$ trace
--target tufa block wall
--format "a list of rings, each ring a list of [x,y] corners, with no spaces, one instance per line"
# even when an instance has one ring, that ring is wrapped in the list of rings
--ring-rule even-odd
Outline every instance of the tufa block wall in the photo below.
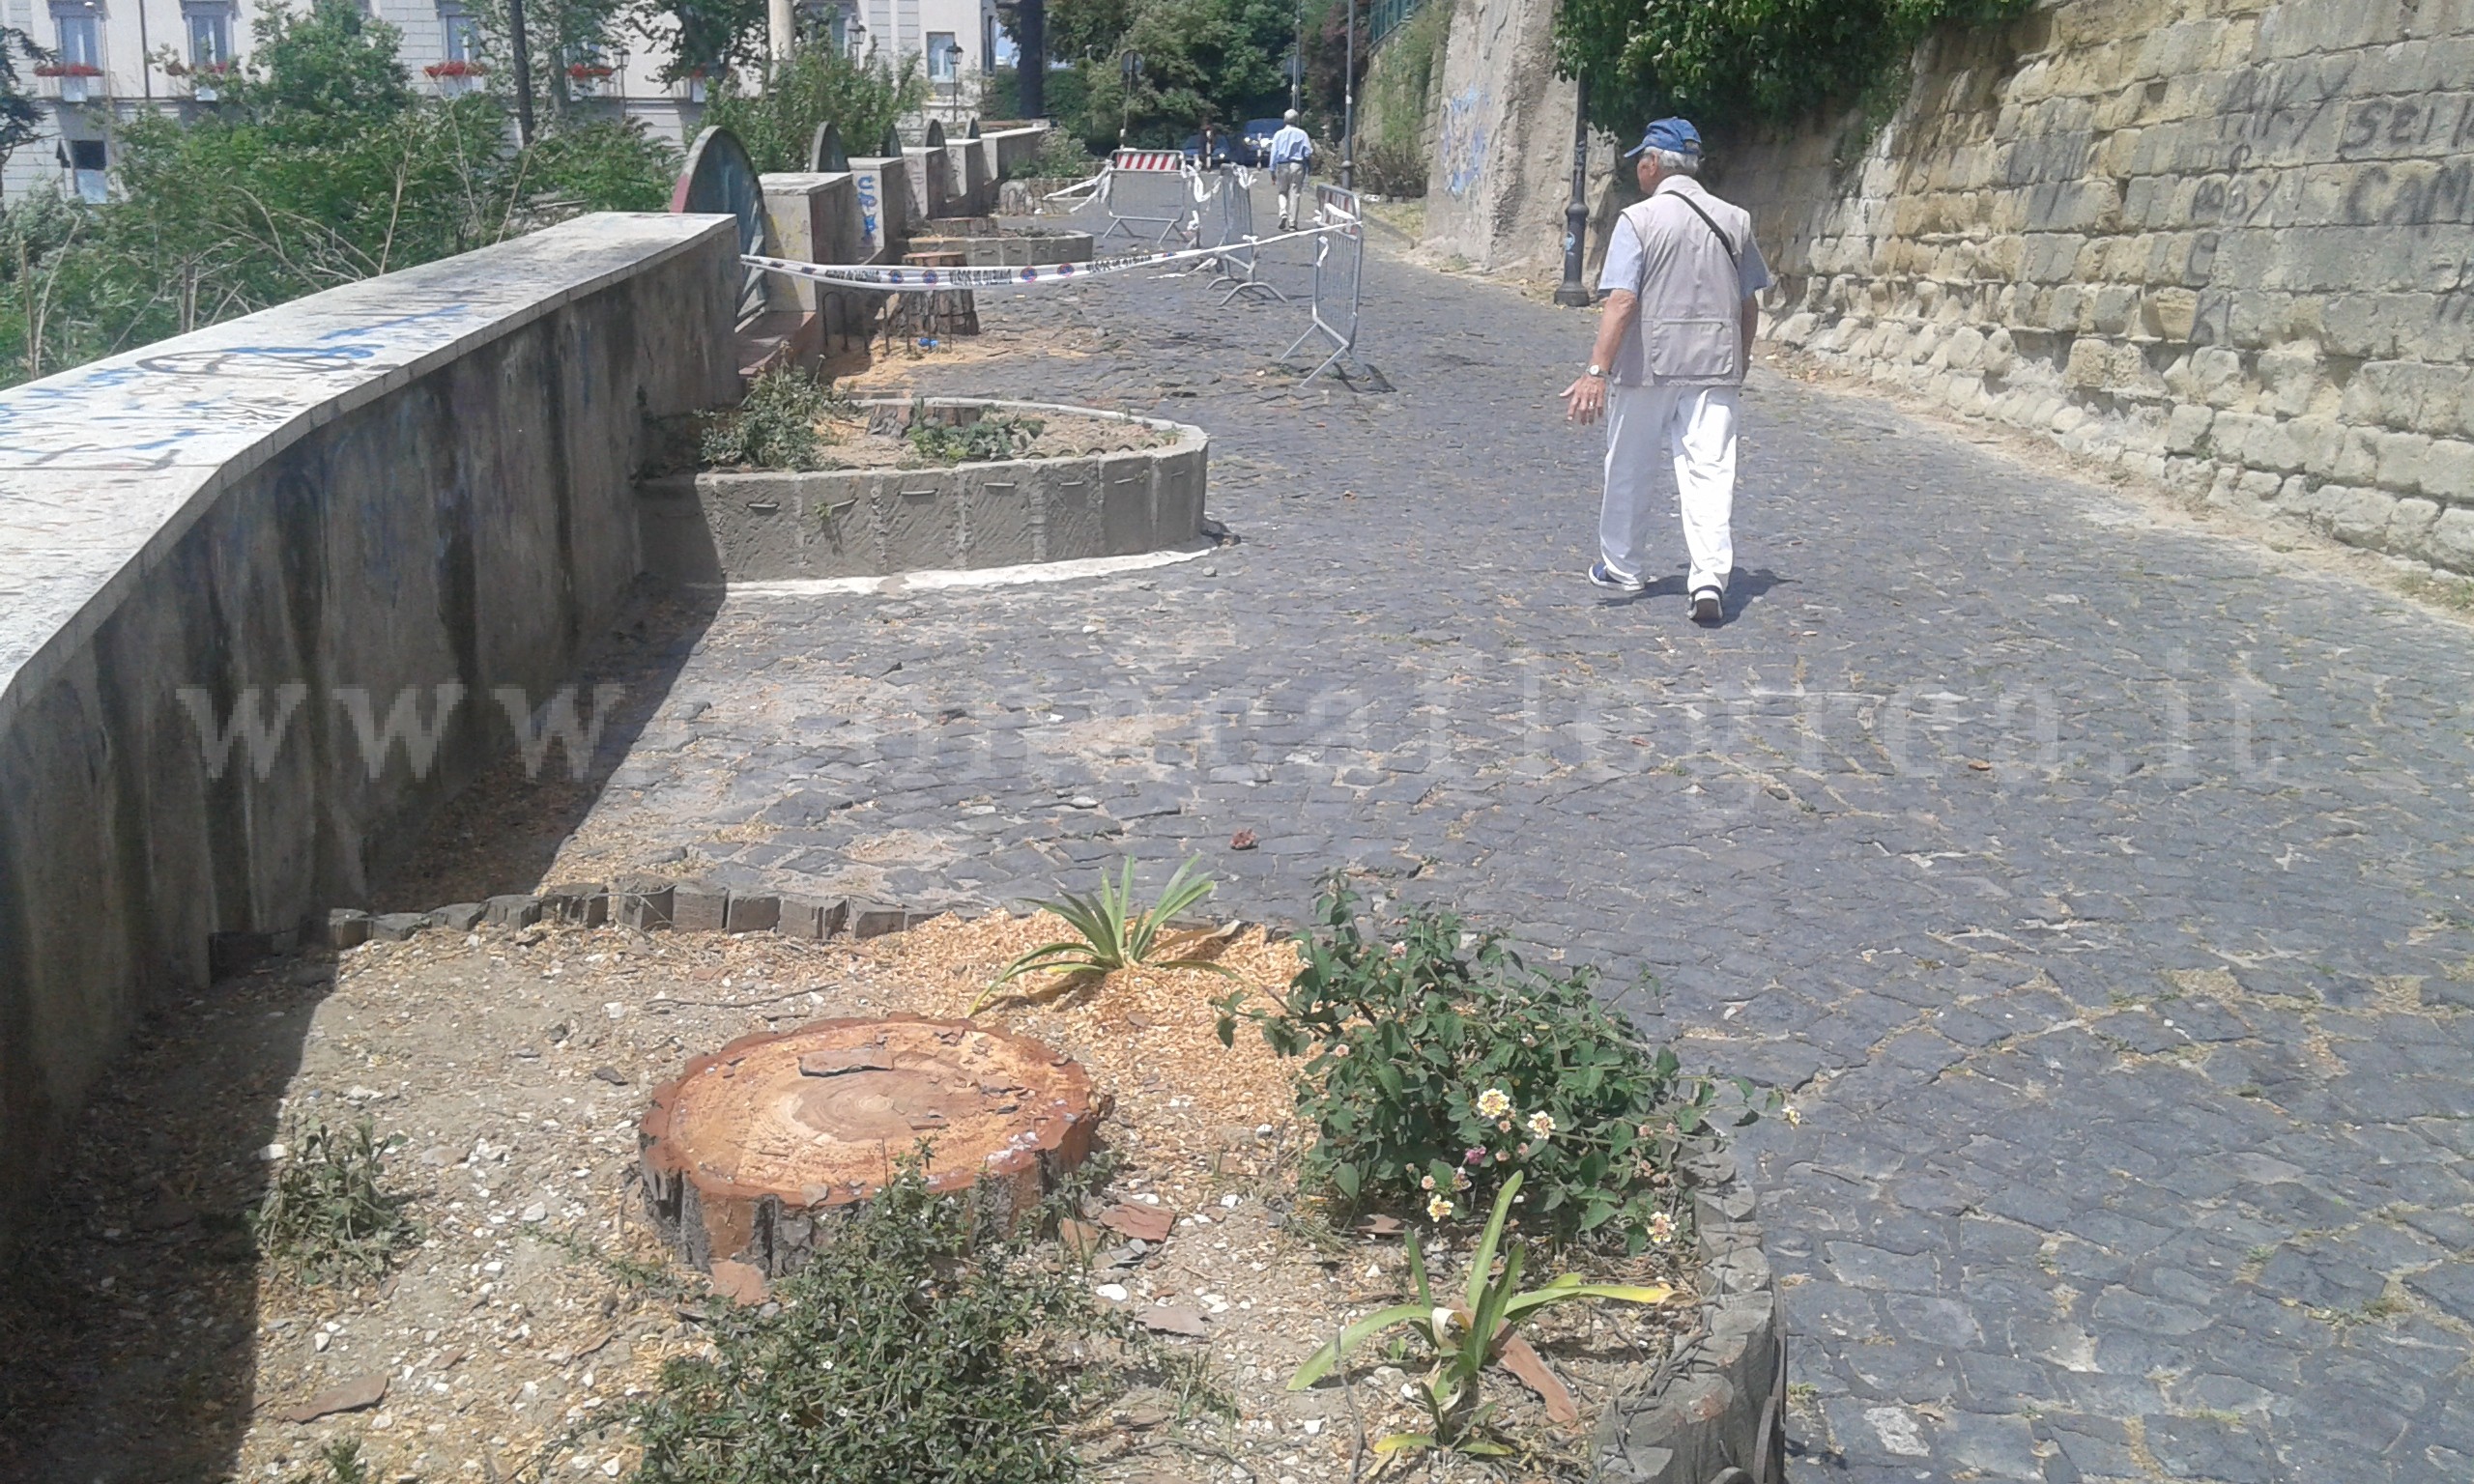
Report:
[[[1945,34],[1920,47],[1913,95],[1856,161],[1843,160],[1860,122],[1728,142],[1713,160],[1712,185],[1750,209],[1780,279],[1769,329],[1786,345],[1943,400],[1963,413],[2045,431],[2061,442],[2219,503],[2270,509],[2363,546],[2474,573],[2474,0],[2054,0],[2005,31]]]

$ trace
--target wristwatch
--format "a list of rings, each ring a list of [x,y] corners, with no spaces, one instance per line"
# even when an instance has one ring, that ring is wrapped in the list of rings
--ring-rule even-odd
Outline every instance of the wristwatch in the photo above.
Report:
[[[1593,362],[1586,367],[1585,376],[1592,379],[1604,379],[1607,374],[1606,370],[1602,365]]]

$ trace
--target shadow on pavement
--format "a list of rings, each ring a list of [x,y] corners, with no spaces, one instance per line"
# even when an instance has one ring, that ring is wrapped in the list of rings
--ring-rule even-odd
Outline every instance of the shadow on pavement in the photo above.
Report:
[[[309,1344],[306,1330],[261,1330],[261,1293],[277,1279],[262,1259],[248,1223],[273,1168],[260,1152],[288,1136],[280,1101],[302,1063],[313,1014],[335,985],[335,955],[317,948],[271,960],[148,1007],[90,1101],[11,1263],[0,1269],[0,1478],[128,1484],[230,1477],[251,1420],[264,1357],[273,1347]],[[586,699],[601,684],[620,685],[582,778],[572,777],[557,748],[530,783],[516,745],[434,815],[371,909],[418,909],[532,888],[660,707],[719,607],[719,594],[655,588],[638,587],[576,677]],[[386,1282],[331,1297],[346,1310],[375,1300]],[[426,1178],[407,1160],[393,1168],[393,1184]],[[265,1399],[276,1409],[307,1399],[286,1394]],[[349,1125],[351,1109],[332,1109],[327,1119]]]

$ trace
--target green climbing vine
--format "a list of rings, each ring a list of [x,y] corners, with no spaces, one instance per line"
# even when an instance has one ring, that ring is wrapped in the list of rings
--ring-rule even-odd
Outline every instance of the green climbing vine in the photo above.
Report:
[[[1593,118],[1619,131],[1666,113],[1684,113],[1703,125],[1791,121],[1825,107],[1879,95],[1884,77],[1901,69],[1917,41],[1942,25],[1997,25],[2026,14],[2034,0],[1565,0],[1555,22],[1559,71],[1587,83]]]

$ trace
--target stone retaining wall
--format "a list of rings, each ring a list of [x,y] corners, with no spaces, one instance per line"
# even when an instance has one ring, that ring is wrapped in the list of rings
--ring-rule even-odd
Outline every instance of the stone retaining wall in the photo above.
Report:
[[[217,933],[288,934],[333,902],[365,899],[368,875],[556,694],[640,570],[631,481],[646,417],[727,404],[737,392],[729,341],[741,272],[728,217],[600,214],[464,256],[330,291],[2,392],[0,396],[0,1246],[104,1062],[148,996],[206,984]]]
[[[1781,276],[1771,333],[1828,361],[1940,398],[1958,411],[2047,432],[2062,443],[2219,503],[2274,510],[2363,545],[2474,573],[2474,0],[2052,0],[2005,32],[1949,34],[1925,44],[1910,100],[1851,165],[1834,162],[1861,136],[1856,122],[1726,144],[1713,184],[1754,212],[1761,240]]]

